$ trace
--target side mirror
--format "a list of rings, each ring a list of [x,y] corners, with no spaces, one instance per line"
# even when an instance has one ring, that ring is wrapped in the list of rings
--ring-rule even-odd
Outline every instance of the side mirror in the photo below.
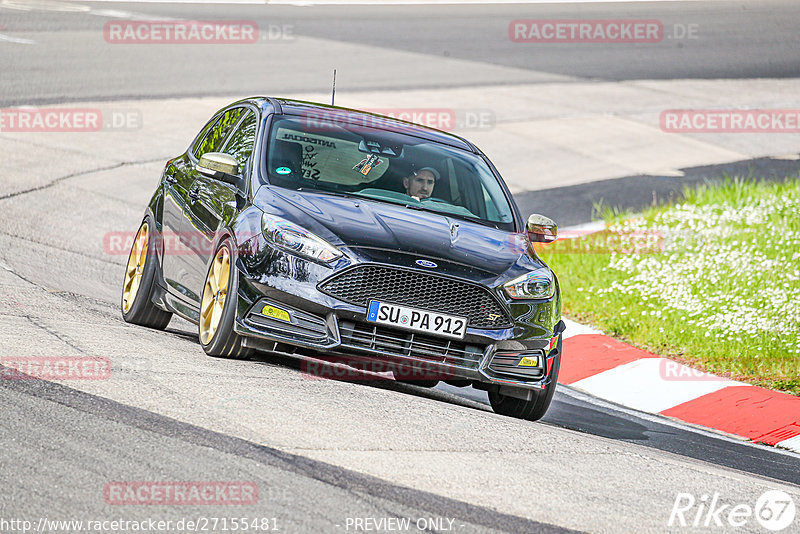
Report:
[[[228,154],[216,152],[210,152],[202,155],[196,167],[197,171],[206,176],[217,179],[241,188],[243,180],[241,176],[238,161],[232,156]]]
[[[531,242],[552,242],[556,240],[558,228],[556,223],[549,218],[538,214],[532,214],[528,219],[526,229],[529,238]]]

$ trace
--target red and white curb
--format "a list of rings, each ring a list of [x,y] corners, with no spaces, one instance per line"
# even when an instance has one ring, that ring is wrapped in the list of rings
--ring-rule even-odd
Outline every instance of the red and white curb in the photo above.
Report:
[[[636,410],[661,415],[692,424],[706,427],[761,443],[773,445],[800,452],[800,397],[773,391],[705,373],[618,341],[597,330],[566,320],[567,328],[564,333],[562,362],[559,373],[559,382],[586,393]]]

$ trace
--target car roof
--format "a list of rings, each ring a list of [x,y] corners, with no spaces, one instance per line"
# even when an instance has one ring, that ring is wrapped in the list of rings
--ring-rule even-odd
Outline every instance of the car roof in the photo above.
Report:
[[[260,97],[254,97],[246,100],[254,102],[258,101],[262,104],[272,105],[277,113],[292,115],[306,115],[317,118],[370,126],[400,134],[410,135],[431,141],[441,143],[475,153],[480,153],[473,144],[458,136],[450,133],[395,118],[364,111],[312,102],[282,98]]]

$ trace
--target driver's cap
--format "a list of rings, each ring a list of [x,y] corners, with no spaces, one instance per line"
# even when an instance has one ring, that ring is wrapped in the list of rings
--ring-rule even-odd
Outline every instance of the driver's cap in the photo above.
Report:
[[[414,175],[416,175],[421,172],[423,171],[427,171],[431,173],[434,177],[436,181],[440,179],[440,174],[435,168],[431,167],[424,167],[416,171],[414,171]]]

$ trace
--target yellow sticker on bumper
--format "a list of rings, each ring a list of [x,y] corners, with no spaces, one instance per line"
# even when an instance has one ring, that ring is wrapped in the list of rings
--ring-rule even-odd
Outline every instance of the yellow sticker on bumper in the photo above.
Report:
[[[523,357],[518,364],[518,367],[538,367],[538,357],[535,356],[531,357]]]
[[[290,317],[289,313],[283,310],[273,306],[267,305],[262,309],[262,315],[279,320],[287,322],[290,322]]]

